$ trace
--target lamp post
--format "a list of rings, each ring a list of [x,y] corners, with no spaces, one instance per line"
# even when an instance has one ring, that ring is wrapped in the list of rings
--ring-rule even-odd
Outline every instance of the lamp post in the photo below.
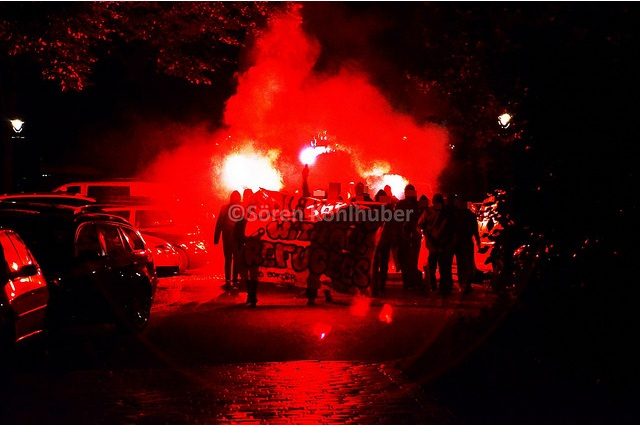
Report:
[[[3,174],[2,178],[3,186],[3,192],[8,193],[14,191],[13,182],[14,184],[14,169],[13,165],[14,157],[14,148],[13,144],[15,139],[25,139],[22,134],[25,122],[18,118],[8,120],[11,126],[10,134],[5,139],[5,151],[3,157]]]

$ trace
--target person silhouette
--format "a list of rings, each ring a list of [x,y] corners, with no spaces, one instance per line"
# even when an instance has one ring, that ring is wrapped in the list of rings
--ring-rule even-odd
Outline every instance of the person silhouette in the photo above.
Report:
[[[430,286],[432,290],[439,290],[440,295],[447,297],[452,290],[453,282],[452,272],[453,252],[453,220],[450,206],[445,205],[443,195],[437,192],[433,197],[431,206],[426,209],[420,218],[418,225],[422,230],[425,238],[425,244],[428,250],[427,268],[428,272],[427,286]],[[437,284],[436,275],[436,271],[439,271],[440,279],[440,285]]]
[[[419,218],[419,204],[417,194],[415,188],[412,184],[408,184],[404,189],[405,197],[396,203],[396,213],[402,211],[402,219],[400,233],[398,241],[398,258],[400,262],[403,285],[403,289],[406,291],[413,288],[417,289],[420,288],[422,281],[422,272],[418,269],[419,253],[422,236],[417,226]]]
[[[458,283],[463,294],[467,294],[471,292],[476,270],[475,260],[474,241],[475,239],[475,246],[480,249],[481,243],[476,215],[464,204],[455,196],[453,203],[453,253],[456,259],[458,279]]]
[[[350,202],[356,202],[360,201],[369,202],[373,202],[373,200],[369,195],[366,190],[364,183],[360,182],[359,181],[356,185],[355,190],[355,196],[350,199]]]
[[[240,193],[235,189],[230,195],[229,202],[221,207],[217,219],[214,232],[214,245],[218,245],[222,236],[222,242],[224,261],[224,270],[225,282],[222,289],[229,290],[237,287],[239,271],[237,261],[238,246],[234,236],[234,230],[238,216],[235,216],[241,211],[234,211],[234,209],[242,209],[241,197]]]
[[[400,262],[398,258],[398,247],[395,243],[391,248],[391,256],[395,270],[400,271],[401,269]],[[387,206],[394,209],[398,201],[398,199],[393,193],[391,186],[387,184],[383,189],[385,193],[389,196],[390,205]]]
[[[309,171],[309,165],[305,164],[302,171],[302,196],[305,197],[310,197],[311,195],[308,182]]]
[[[382,223],[382,227],[380,231],[380,235],[374,256],[373,267],[373,276],[372,295],[377,296],[386,292],[386,284],[388,277],[388,271],[391,254],[393,248],[397,247],[398,243],[398,239],[401,231],[401,222],[392,220],[386,220]],[[382,208],[393,208],[393,204],[390,198],[390,194],[383,190],[379,190],[375,196],[375,202],[380,202],[387,201]]]
[[[263,233],[247,235],[246,230],[248,219],[246,214],[236,222],[234,230],[234,238],[238,247],[239,268],[238,266],[240,277],[246,288],[247,294],[246,304],[255,308],[258,301],[257,295],[258,283],[258,264],[250,262],[247,252],[251,252],[256,249],[255,244],[260,244],[259,240]]]

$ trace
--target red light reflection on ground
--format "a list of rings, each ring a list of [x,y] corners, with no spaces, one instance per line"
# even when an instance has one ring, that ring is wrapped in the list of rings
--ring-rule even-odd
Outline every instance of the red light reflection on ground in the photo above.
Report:
[[[384,304],[380,312],[379,316],[379,320],[382,322],[389,324],[392,322],[393,310],[392,306],[388,304]]]
[[[332,326],[326,323],[322,322],[317,322],[313,327],[313,331],[312,329],[313,334],[319,338],[321,340],[322,340],[331,332],[332,328]]]
[[[350,311],[353,316],[362,317],[366,316],[370,309],[370,299],[365,296],[357,296],[353,298],[353,303],[350,308]]]

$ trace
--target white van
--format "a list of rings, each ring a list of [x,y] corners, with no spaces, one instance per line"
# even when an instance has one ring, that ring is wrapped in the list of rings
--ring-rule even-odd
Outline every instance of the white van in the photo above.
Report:
[[[117,179],[119,180],[99,181],[73,182],[62,185],[52,191],[59,192],[78,194],[96,199],[99,202],[123,201],[132,198],[169,199],[170,194],[163,190],[162,186],[156,183],[130,179]]]

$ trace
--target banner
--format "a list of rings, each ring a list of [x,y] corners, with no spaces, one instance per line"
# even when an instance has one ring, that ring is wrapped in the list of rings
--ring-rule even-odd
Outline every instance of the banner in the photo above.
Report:
[[[323,280],[336,290],[349,291],[366,289],[371,285],[373,259],[376,249],[382,222],[372,209],[382,205],[358,205],[312,198],[293,198],[289,196],[260,191],[246,210],[247,224],[245,233],[248,239],[243,250],[243,261],[246,267],[258,267],[258,281],[269,282],[281,285],[307,287],[308,282],[318,282]]]

